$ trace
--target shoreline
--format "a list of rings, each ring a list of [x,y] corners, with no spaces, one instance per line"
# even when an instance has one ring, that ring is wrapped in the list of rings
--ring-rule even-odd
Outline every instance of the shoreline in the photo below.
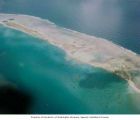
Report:
[[[0,14],[0,24],[4,25],[4,26],[24,32],[30,35],[32,35],[38,37],[43,40],[47,40],[49,43],[54,45],[62,49],[66,52],[67,56],[73,59],[82,63],[88,64],[95,67],[99,67],[114,73],[120,77],[128,81],[128,83],[136,92],[140,93],[140,89],[136,87],[135,83],[132,81],[139,78],[140,80],[140,56],[132,51],[124,48],[112,42],[102,38],[99,38],[82,33],[64,28],[62,28],[47,20],[32,16],[15,14]],[[139,76],[135,76],[134,77],[133,72],[135,72],[139,73]]]

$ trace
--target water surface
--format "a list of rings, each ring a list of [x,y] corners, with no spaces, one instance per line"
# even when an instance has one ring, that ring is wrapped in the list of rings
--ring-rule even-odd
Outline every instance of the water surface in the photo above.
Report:
[[[49,113],[53,114],[60,113],[58,114],[71,113],[78,113],[83,114],[89,113],[93,114],[118,113],[140,113],[139,103],[140,95],[136,94],[129,86],[125,80],[123,80],[115,75],[104,70],[99,68],[94,68],[90,66],[78,63],[76,61],[68,60],[66,58],[65,52],[58,48],[52,45],[47,42],[21,32],[1,26],[0,27],[0,74],[7,80],[11,82],[19,89],[32,96],[32,103],[28,113]]]

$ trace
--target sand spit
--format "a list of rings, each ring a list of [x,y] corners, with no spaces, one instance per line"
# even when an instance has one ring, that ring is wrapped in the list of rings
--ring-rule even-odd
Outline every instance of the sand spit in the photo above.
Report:
[[[115,44],[107,40],[88,35],[78,32],[63,28],[62,28],[47,20],[44,20],[40,18],[26,15],[12,14],[0,14],[0,23],[8,27],[16,29],[34,36],[36,36],[44,40],[46,40],[50,43],[62,49],[66,52],[69,57],[82,63],[84,63],[89,64],[93,66],[102,68],[108,71],[112,72],[126,80],[127,80],[130,85],[136,92],[140,93],[140,85],[136,84],[139,82],[140,78],[140,56],[133,52]]]

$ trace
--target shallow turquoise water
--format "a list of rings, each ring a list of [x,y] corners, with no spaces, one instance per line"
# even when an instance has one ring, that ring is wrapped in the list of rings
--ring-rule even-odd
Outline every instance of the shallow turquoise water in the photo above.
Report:
[[[0,26],[0,75],[4,76],[8,80],[16,85],[16,87],[32,95],[33,97],[31,108],[29,109],[29,113],[61,113],[96,113],[103,113],[101,114],[110,113],[140,113],[139,103],[140,97],[128,86],[127,82],[118,77],[113,74],[101,69],[92,67],[87,65],[81,64],[71,60],[66,60],[66,56],[64,52],[60,49],[46,42],[34,37],[28,35],[21,32]]]
[[[140,96],[135,93],[131,88],[129,88],[127,83],[114,75],[98,68],[93,68],[89,66],[77,64],[73,61],[67,61],[65,58],[65,53],[61,50],[45,42],[38,39],[14,30],[8,29],[1,26],[0,29],[0,75],[2,75],[8,80],[14,83],[19,88],[26,91],[32,95],[33,95],[33,103],[29,113],[140,113],[140,105],[139,107]],[[65,0],[0,0],[0,12],[9,13],[19,13],[42,17],[50,20],[58,25],[75,30],[108,39],[140,54],[139,45],[140,47],[140,23],[139,25],[140,17],[139,0]]]

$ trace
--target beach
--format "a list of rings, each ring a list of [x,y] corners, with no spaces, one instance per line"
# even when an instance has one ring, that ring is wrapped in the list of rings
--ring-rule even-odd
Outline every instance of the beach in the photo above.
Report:
[[[41,38],[42,40],[46,40],[50,43],[62,49],[66,52],[67,58],[70,60],[74,60],[80,63],[88,64],[92,66],[102,68],[117,75],[122,78],[126,80],[127,80],[130,85],[136,92],[140,93],[140,85],[137,84],[137,81],[139,81],[140,75],[140,56],[137,54],[131,51],[113,43],[108,40],[101,38],[99,38],[82,33],[67,29],[60,27],[49,21],[36,17],[26,15],[12,14],[0,14],[0,23],[5,26],[15,29],[19,30],[28,34]]]

